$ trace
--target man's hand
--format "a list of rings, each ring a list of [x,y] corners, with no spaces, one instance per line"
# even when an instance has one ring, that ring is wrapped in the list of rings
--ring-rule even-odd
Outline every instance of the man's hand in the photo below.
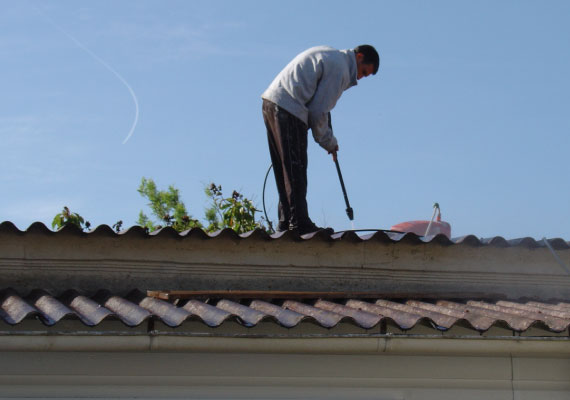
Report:
[[[337,145],[334,150],[328,152],[328,154],[331,154],[334,162],[338,161],[337,160],[337,153],[339,149],[338,145]]]

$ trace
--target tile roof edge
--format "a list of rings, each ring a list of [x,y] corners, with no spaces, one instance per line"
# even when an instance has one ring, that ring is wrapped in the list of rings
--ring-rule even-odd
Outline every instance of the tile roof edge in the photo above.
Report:
[[[71,235],[89,237],[131,237],[135,236],[153,238],[186,238],[248,240],[277,240],[300,241],[348,242],[364,242],[369,241],[383,243],[399,243],[412,245],[427,244],[436,244],[444,246],[455,245],[460,245],[473,247],[486,246],[502,248],[511,247],[536,248],[547,247],[543,239],[539,240],[529,237],[511,239],[507,240],[500,236],[488,238],[478,238],[474,235],[467,235],[450,239],[441,234],[425,237],[411,233],[397,232],[386,230],[369,230],[373,233],[366,235],[359,235],[354,231],[343,231],[331,234],[322,231],[305,235],[300,235],[295,231],[270,234],[261,229],[239,234],[228,227],[210,234],[199,228],[194,228],[179,233],[171,227],[165,227],[149,233],[146,228],[135,225],[117,232],[104,223],[88,231],[83,231],[75,225],[68,225],[56,231],[51,230],[41,222],[34,222],[26,230],[21,230],[13,223],[9,221],[0,222],[0,233],[20,235],[32,234],[55,235]],[[545,239],[556,250],[565,250],[570,249],[570,242],[560,238]]]

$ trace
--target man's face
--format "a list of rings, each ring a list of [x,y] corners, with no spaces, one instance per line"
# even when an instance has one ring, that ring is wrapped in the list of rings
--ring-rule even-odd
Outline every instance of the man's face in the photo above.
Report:
[[[359,80],[364,77],[366,77],[373,74],[374,70],[374,65],[372,64],[360,64],[357,69],[357,79]]]
[[[374,72],[374,65],[372,64],[367,64],[363,63],[364,55],[360,53],[356,53],[357,71],[357,79],[359,80],[364,77],[366,77],[373,74]]]

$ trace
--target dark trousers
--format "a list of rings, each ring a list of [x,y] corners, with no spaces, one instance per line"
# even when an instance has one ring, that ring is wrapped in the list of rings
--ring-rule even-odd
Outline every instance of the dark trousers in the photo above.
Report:
[[[277,187],[279,195],[279,223],[278,230],[301,228],[311,224],[308,214],[306,198],[307,190],[307,144],[308,128],[305,123],[285,110],[273,103],[264,99],[262,109],[265,124],[267,129],[269,148]]]

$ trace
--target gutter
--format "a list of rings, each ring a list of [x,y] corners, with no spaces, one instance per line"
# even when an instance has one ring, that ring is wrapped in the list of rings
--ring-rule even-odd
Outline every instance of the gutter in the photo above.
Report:
[[[316,335],[297,337],[280,337],[272,335],[252,337],[199,335],[143,334],[132,334],[118,335],[107,332],[83,334],[65,334],[59,335],[18,332],[17,334],[0,332],[0,352],[145,352],[156,353],[167,352],[212,353],[319,354],[386,354],[452,356],[545,356],[558,358],[570,357],[570,337],[523,337],[519,336],[497,337],[445,337],[430,335],[344,335],[334,336]]]

